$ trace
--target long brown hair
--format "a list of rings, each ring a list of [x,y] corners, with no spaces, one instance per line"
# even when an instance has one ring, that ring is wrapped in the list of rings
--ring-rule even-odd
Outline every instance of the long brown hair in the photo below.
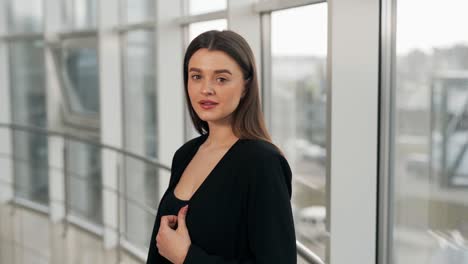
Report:
[[[252,51],[246,40],[241,36],[233,31],[227,30],[220,31],[216,30],[212,30],[203,33],[196,37],[189,45],[185,53],[183,69],[184,73],[184,79],[185,95],[189,113],[195,128],[201,134],[209,133],[209,127],[207,122],[200,119],[192,107],[188,93],[188,70],[189,60],[196,51],[203,48],[213,51],[215,50],[224,52],[237,62],[241,69],[243,74],[244,80],[246,79],[245,94],[241,99],[238,106],[233,113],[232,124],[233,132],[238,138],[247,139],[260,139],[272,143],[271,137],[266,128],[260,102],[258,78],[254,56]],[[275,146],[281,152],[279,148]]]

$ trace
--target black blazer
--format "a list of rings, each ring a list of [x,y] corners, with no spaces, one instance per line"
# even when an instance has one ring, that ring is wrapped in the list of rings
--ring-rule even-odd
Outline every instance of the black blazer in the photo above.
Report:
[[[195,192],[189,202],[189,207],[186,217],[186,222],[191,240],[191,245],[187,254],[184,264],[268,264],[296,264],[296,242],[294,225],[290,200],[292,175],[290,167],[287,161],[271,143],[262,140],[240,139],[230,148]],[[206,139],[208,135],[203,135],[189,141],[177,150],[173,158],[170,181],[168,190],[176,186],[183,172],[195,154],[199,147]],[[171,263],[159,254],[155,239],[159,228],[161,215],[159,207],[150,243],[147,263],[152,264]],[[161,200],[162,204],[168,193],[167,189]]]

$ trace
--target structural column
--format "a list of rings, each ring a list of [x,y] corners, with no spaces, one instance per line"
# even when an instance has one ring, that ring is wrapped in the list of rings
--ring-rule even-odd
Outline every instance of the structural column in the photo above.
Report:
[[[46,0],[44,3],[44,36],[45,46],[44,44],[46,74],[47,116],[47,126],[49,130],[58,131],[62,131],[62,122],[60,118],[61,96],[60,84],[58,78],[60,74],[60,70],[54,61],[55,45],[58,45],[57,33],[60,31],[60,11],[61,1],[57,0]],[[56,223],[62,220],[65,216],[65,174],[63,170],[64,166],[64,157],[63,153],[64,145],[63,137],[49,136],[48,141],[49,185],[49,196],[50,216],[52,221]]]
[[[103,144],[114,146],[121,149],[123,144],[122,133],[122,104],[121,73],[121,67],[120,40],[118,32],[114,30],[119,23],[119,5],[120,1],[110,0],[100,0],[98,6],[98,32],[99,76],[100,98],[100,114],[101,140]],[[102,150],[102,177],[103,191],[102,189],[104,240],[104,246],[107,248],[112,248],[118,245],[118,205],[118,180],[120,161],[120,157],[116,152],[108,150]]]
[[[184,142],[184,109],[185,105],[182,68],[183,62],[183,34],[182,29],[175,20],[182,15],[182,1],[177,1],[157,0],[156,11],[156,51],[157,109],[158,131],[158,155],[159,159],[162,163],[170,166],[175,152]],[[160,198],[168,186],[170,174],[164,170],[160,170],[159,192]]]
[[[238,33],[244,37],[249,44],[254,54],[256,60],[257,66],[257,71],[259,79],[262,77],[261,70],[261,49],[262,51],[261,42],[262,32],[261,25],[261,21],[260,14],[256,12],[253,7],[254,1],[250,0],[237,0],[235,1],[227,1],[228,3],[227,12],[228,10],[228,25],[229,29],[234,31]]]
[[[12,140],[12,132],[7,128],[0,128],[0,166],[1,170],[0,177],[0,202],[5,202],[13,199],[14,194],[13,179]],[[7,42],[0,39],[0,123],[11,124],[11,114],[9,77],[8,48]],[[6,1],[0,1],[0,36],[3,36],[7,34]]]
[[[327,172],[329,203],[327,214],[330,232],[328,264],[356,263],[365,264],[374,264],[376,260],[377,188],[379,89],[379,1],[371,0],[354,1],[344,0],[329,0],[328,5],[328,71],[329,85],[327,118],[330,132],[328,139],[328,152],[329,165]]]

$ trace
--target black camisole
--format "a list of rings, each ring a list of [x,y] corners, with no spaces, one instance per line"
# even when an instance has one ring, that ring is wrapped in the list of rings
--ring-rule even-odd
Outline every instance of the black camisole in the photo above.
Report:
[[[161,209],[161,214],[162,216],[167,215],[175,215],[177,216],[180,209],[184,206],[188,204],[190,202],[187,200],[182,200],[176,197],[174,193],[175,186],[174,188],[169,189],[167,194],[163,201],[162,200],[160,205]]]

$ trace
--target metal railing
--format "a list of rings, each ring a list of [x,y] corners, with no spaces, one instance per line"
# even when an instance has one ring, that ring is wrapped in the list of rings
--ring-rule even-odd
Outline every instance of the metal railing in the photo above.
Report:
[[[53,173],[59,173],[64,179],[65,201],[51,201],[64,203],[65,209],[64,223],[65,227],[65,236],[67,231],[67,225],[71,223],[87,231],[102,236],[102,215],[95,213],[102,212],[101,205],[102,193],[105,191],[113,193],[117,196],[118,223],[114,231],[118,233],[119,262],[121,248],[145,262],[147,246],[151,233],[157,208],[155,201],[159,200],[159,195],[155,192],[151,195],[146,194],[136,187],[137,192],[131,193],[131,185],[138,181],[145,184],[149,181],[159,187],[159,171],[162,170],[170,173],[170,168],[157,160],[139,155],[113,146],[100,143],[86,138],[37,127],[14,124],[8,124],[0,123],[0,129],[7,129],[11,130],[14,145],[16,133],[20,132],[25,133],[31,137],[44,136],[48,139],[52,137],[57,137],[63,140],[62,166],[56,166],[47,161],[43,169],[47,169],[49,175]],[[113,188],[103,185],[100,175],[102,171],[100,157],[103,150],[109,151],[117,155],[117,166],[116,171],[118,180],[117,187]],[[324,264],[320,258],[300,242],[296,241],[298,255],[309,264]],[[0,159],[13,159],[14,167],[30,165],[33,157],[21,157],[6,153],[0,153]],[[23,186],[18,183],[14,175],[12,180],[15,196]],[[86,151],[78,155],[72,156],[77,147],[82,150],[89,150],[90,156],[86,156]],[[83,172],[81,167],[91,164],[95,165],[87,167],[93,169]],[[127,174],[130,170],[132,174],[132,181],[127,182]],[[129,219],[130,212],[139,216]],[[73,195],[78,191],[84,191],[87,195],[80,193]],[[20,190],[26,194],[32,190]],[[37,206],[29,209],[37,210]],[[146,235],[138,237],[138,233]],[[138,173],[138,168],[144,169]],[[82,200],[89,196],[89,200]],[[72,169],[77,164],[78,168]],[[48,207],[43,201],[43,206]],[[17,198],[12,201],[17,202]],[[135,238],[132,234],[137,234]]]

